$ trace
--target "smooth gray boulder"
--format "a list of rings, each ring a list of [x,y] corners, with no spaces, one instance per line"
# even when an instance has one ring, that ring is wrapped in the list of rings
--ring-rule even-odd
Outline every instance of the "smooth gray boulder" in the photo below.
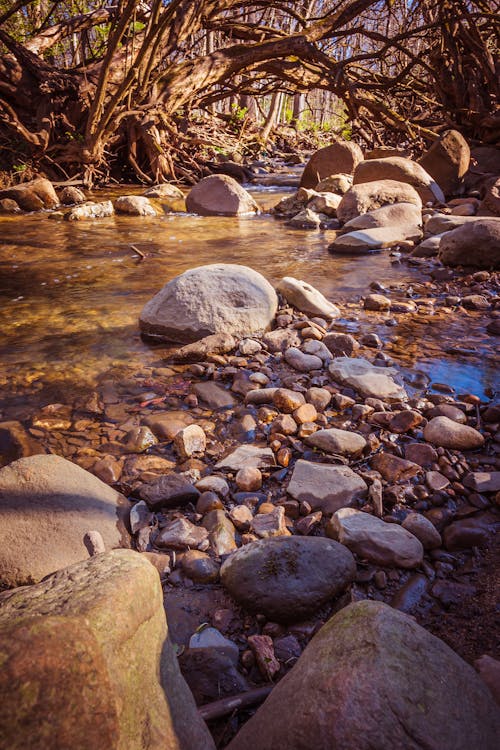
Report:
[[[215,333],[231,334],[241,338],[249,334],[260,333],[268,329],[277,311],[278,301],[276,293],[271,285],[261,274],[245,266],[221,263],[198,267],[187,271],[168,282],[144,307],[140,315],[139,325],[143,333],[178,343],[184,344],[193,342]]]
[[[232,177],[221,174],[216,174],[204,178],[192,188],[186,197],[186,205],[187,211],[205,216],[219,215],[224,216],[232,216],[253,214],[259,211],[259,207],[251,195]]]
[[[106,551],[119,547],[130,547],[130,537],[127,530],[130,505],[123,496],[90,473],[69,461],[56,455],[33,455],[18,460],[0,469],[0,582],[8,586],[16,586],[39,582],[44,577],[71,564],[86,560],[91,554],[86,537],[88,532],[97,531],[101,535]]]
[[[385,248],[394,246],[402,242],[419,240],[422,236],[422,232],[417,225],[394,225],[354,230],[339,236],[328,246],[329,252],[333,254],[366,254],[379,251]]]
[[[114,207],[117,213],[136,216],[156,216],[157,212],[151,204],[148,198],[144,196],[130,195],[123,195],[125,196],[120,196],[115,200]]]
[[[263,705],[243,727],[229,745],[227,750],[335,750],[497,750],[500,727],[499,711],[490,692],[475,671],[444,643],[419,626],[414,619],[385,604],[373,601],[361,601],[343,609],[327,622],[309,644],[293,668],[274,689]]]
[[[337,218],[344,223],[356,217],[387,205],[398,203],[411,203],[421,210],[422,206],[422,201],[415,188],[407,183],[389,179],[368,182],[354,185],[346,192],[337,208]]]
[[[233,597],[248,610],[266,615],[269,619],[279,622],[297,622],[312,614],[326,602],[345,590],[354,579],[356,568],[353,556],[345,547],[328,539],[316,537],[276,536],[245,545],[228,557],[221,567],[221,581]]]
[[[364,397],[380,398],[389,402],[400,401],[406,401],[408,397],[404,388],[396,383],[392,377],[397,371],[393,368],[375,366],[363,358],[337,357],[329,366],[329,373],[335,382],[352,387]]]
[[[445,197],[443,191],[431,175],[427,173],[421,165],[408,158],[397,156],[389,156],[391,157],[366,160],[357,165],[354,174],[353,185],[387,179],[407,183],[413,186],[419,194],[423,202],[445,202]]]
[[[350,220],[344,225],[344,229],[355,230],[360,230],[379,227],[398,226],[411,226],[416,227],[422,224],[422,220],[421,211],[417,205],[411,203],[401,202],[384,206],[356,217]]]

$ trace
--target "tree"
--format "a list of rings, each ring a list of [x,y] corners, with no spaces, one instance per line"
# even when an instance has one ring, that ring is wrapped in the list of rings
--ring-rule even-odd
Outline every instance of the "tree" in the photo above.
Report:
[[[213,111],[216,104],[236,94],[258,100],[270,94],[295,94],[318,88],[333,92],[342,100],[353,126],[367,139],[377,140],[380,127],[400,133],[402,137],[434,139],[440,128],[457,127],[469,137],[493,141],[499,130],[497,107],[499,96],[495,17],[484,0],[290,0],[247,2],[240,0],[40,0],[10,3],[0,1],[0,137],[7,146],[29,155],[42,167],[69,176],[81,173],[88,184],[106,176],[112,158],[124,158],[143,182],[188,177],[199,167],[192,157],[192,144],[182,130],[193,109]]]

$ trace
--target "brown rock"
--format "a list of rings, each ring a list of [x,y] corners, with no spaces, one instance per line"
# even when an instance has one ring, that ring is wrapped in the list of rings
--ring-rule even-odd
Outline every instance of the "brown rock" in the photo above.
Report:
[[[433,445],[451,449],[462,450],[470,450],[482,447],[484,443],[484,438],[478,431],[471,427],[457,423],[447,417],[446,416],[432,418],[424,428],[424,438]]]
[[[409,479],[422,471],[421,467],[417,464],[389,453],[383,451],[374,455],[371,461],[372,468],[379,472],[386,481],[393,482],[401,480]]]
[[[406,445],[404,450],[406,459],[424,468],[429,466],[437,461],[437,453],[432,446],[422,443],[410,443]]]
[[[39,211],[43,209],[51,209],[56,208],[59,204],[59,199],[50,181],[44,178],[37,178],[34,180],[0,190],[0,199],[9,198],[15,201],[23,211]]]
[[[291,535],[285,523],[285,511],[283,506],[275,506],[271,512],[265,513],[259,513],[252,519],[251,529],[259,538],[266,539],[271,537],[286,536]]]
[[[193,187],[186,197],[186,205],[188,212],[197,213],[204,216],[216,215],[231,216],[250,214],[258,212],[259,208],[252,196],[234,179],[230,176],[218,174],[205,177]]]
[[[441,135],[422,156],[417,162],[437,181],[447,197],[456,192],[463,178],[469,167],[470,159],[470,148],[461,134],[454,130],[448,130]]]
[[[352,174],[357,164],[362,161],[363,157],[361,149],[353,142],[340,142],[340,141],[320,149],[313,154],[309,160],[304,170],[299,187],[311,188],[315,188],[320,181],[332,175],[336,175],[340,173],[348,174]]]
[[[412,185],[419,194],[423,202],[445,202],[445,197],[439,184],[425,170],[420,164],[410,159],[398,156],[386,157],[386,158],[366,160],[357,165],[354,174],[353,185],[383,180],[393,180]]]
[[[440,243],[438,257],[443,264],[453,266],[459,265],[480,268],[500,268],[500,220],[496,219],[478,218],[444,234]]]
[[[263,677],[268,681],[272,681],[273,677],[280,671],[280,663],[275,657],[272,639],[266,635],[253,635],[248,637],[248,643],[255,657],[257,666]]]
[[[393,180],[378,180],[353,186],[343,197],[337,209],[337,217],[344,223],[360,215],[389,204],[401,202],[414,204],[421,209],[422,203],[417,192],[411,185]]]
[[[385,311],[390,309],[391,305],[391,300],[384,296],[379,294],[371,294],[364,298],[364,309],[375,311]]]
[[[291,413],[293,412],[305,403],[305,398],[303,394],[289,389],[279,388],[273,394],[272,400],[277,409],[285,413]]]
[[[262,485],[262,473],[258,468],[252,467],[247,467],[239,470],[236,475],[235,480],[240,491],[249,492],[255,491],[260,489]]]

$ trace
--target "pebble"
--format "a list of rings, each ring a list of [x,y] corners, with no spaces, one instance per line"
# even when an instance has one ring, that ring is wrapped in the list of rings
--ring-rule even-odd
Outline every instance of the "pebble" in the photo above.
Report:
[[[260,489],[262,485],[262,473],[258,468],[252,467],[247,467],[239,470],[236,475],[235,480],[239,490],[246,492],[256,491]]]
[[[482,447],[484,443],[484,438],[478,431],[471,427],[457,423],[445,416],[433,417],[424,428],[424,438],[433,445],[451,449],[462,450],[472,450]]]
[[[291,535],[285,523],[285,511],[283,506],[276,506],[272,511],[265,513],[259,513],[252,519],[251,528],[258,538],[266,539],[270,537],[283,536]]]
[[[291,413],[307,402],[303,394],[296,391],[283,388],[279,388],[274,391],[272,398],[272,401],[276,408],[285,413]]]
[[[204,430],[196,424],[192,424],[178,431],[174,439],[174,447],[180,458],[185,459],[189,458],[194,454],[204,454],[207,442]]]
[[[406,516],[401,526],[420,540],[425,550],[434,549],[440,547],[442,543],[441,536],[433,524],[426,518],[422,515],[415,513],[411,513]]]
[[[206,553],[196,550],[189,550],[182,555],[181,564],[182,569],[185,575],[193,581],[197,583],[213,583],[217,581],[219,577],[219,565],[212,560]]]
[[[300,372],[310,372],[310,371],[322,369],[323,365],[323,361],[318,356],[311,354],[306,354],[297,348],[291,347],[285,351],[285,359],[288,364],[296,370]]]
[[[320,430],[305,438],[306,443],[329,453],[345,455],[358,455],[362,452],[366,445],[366,441],[364,437],[354,432],[333,428]]]

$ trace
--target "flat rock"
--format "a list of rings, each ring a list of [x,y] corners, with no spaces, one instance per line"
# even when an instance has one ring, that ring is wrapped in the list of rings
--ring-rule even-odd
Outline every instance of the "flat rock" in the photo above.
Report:
[[[351,553],[340,545],[325,538],[311,537],[281,536],[249,543],[234,553],[223,563],[221,570],[221,581],[233,598],[250,611],[263,614],[270,620],[280,622],[294,622],[302,620],[312,614],[327,601],[344,591],[351,583],[355,574],[355,564]]]
[[[74,207],[66,214],[65,219],[69,221],[77,221],[91,219],[109,218],[114,215],[114,208],[111,201],[104,201],[100,202],[87,202]]]
[[[192,548],[196,549],[208,541],[209,533],[205,528],[194,525],[188,519],[181,517],[168,522],[161,530],[155,540],[155,545],[160,548],[168,548],[178,550],[190,549]]]
[[[439,416],[431,419],[424,428],[424,438],[430,443],[436,446],[441,447],[458,450],[471,450],[479,448],[484,445],[484,438],[481,433],[469,426],[457,423],[445,416]]]
[[[465,486],[479,493],[488,492],[500,492],[500,471],[492,471],[490,472],[477,472],[466,475],[463,481]]]
[[[152,431],[158,438],[170,441],[173,440],[178,431],[193,423],[195,421],[188,412],[172,410],[173,411],[162,411],[154,413],[145,419],[146,424],[150,427]]]
[[[276,287],[277,291],[285,298],[287,302],[295,307],[302,312],[313,315],[325,316],[329,319],[339,317],[340,311],[334,304],[330,302],[316,289],[311,285],[301,280],[296,279],[292,277],[283,277]]]
[[[222,459],[215,465],[215,469],[228,469],[234,471],[246,468],[263,468],[275,466],[275,461],[274,454],[270,448],[251,445],[241,445]]]
[[[418,625],[414,619],[383,603],[365,600],[345,607],[327,622],[313,638],[289,674],[281,680],[267,699],[229,744],[227,750],[306,750],[436,750],[493,750],[497,748],[500,729],[499,711],[491,694],[474,670],[443,642]]]
[[[186,205],[187,211],[205,216],[219,215],[224,216],[232,216],[253,214],[259,211],[259,207],[251,195],[232,177],[221,174],[206,176],[191,189],[186,198]]]
[[[235,397],[227,390],[213,381],[203,381],[194,385],[193,389],[198,398],[210,408],[213,409],[225,409],[233,407],[235,403]]]
[[[422,471],[422,468],[417,464],[385,451],[381,451],[373,456],[371,463],[372,468],[380,473],[384,479],[390,482],[396,482],[402,480],[410,479]]]
[[[376,367],[363,358],[340,357],[333,360],[328,369],[331,376],[334,381],[351,387],[365,397],[379,398],[383,401],[406,401],[408,397],[404,388],[396,384],[391,375],[397,372],[392,368]]]
[[[414,568],[421,564],[423,559],[423,545],[415,536],[398,524],[388,523],[367,513],[350,508],[343,508],[334,513],[327,526],[327,535],[345,545],[360,557],[376,565],[391,567]]]
[[[104,750],[175,748],[179,750],[214,750],[214,744],[205,725],[199,716],[192,696],[179,671],[176,657],[170,644],[163,605],[163,594],[158,573],[144,556],[130,550],[115,550],[62,570],[36,585],[8,592],[0,610],[0,633],[2,668],[0,672],[0,693],[3,709],[0,721],[0,750],[20,750],[24,748],[88,748]]]
[[[175,507],[179,505],[184,505],[190,502],[196,502],[200,493],[191,483],[187,478],[179,474],[172,473],[163,475],[151,482],[140,487],[139,494],[142,500],[146,502],[151,509],[155,510],[165,507]]]
[[[143,196],[129,195],[119,196],[115,201],[114,206],[116,213],[119,213],[136,216],[155,216],[158,214],[147,197]]]
[[[334,428],[320,430],[305,438],[307,444],[329,453],[348,455],[353,455],[360,454],[366,445],[366,439],[355,432]]]
[[[212,354],[223,355],[235,349],[237,344],[236,339],[230,334],[222,332],[222,333],[213,334],[178,349],[171,357],[172,361],[182,363],[193,363],[203,361]]]
[[[416,190],[409,184],[391,179],[387,180],[379,180],[355,185],[347,191],[337,209],[337,218],[344,223],[356,217],[387,205],[397,203],[410,203],[417,206],[420,211],[422,207],[422,201]]]
[[[401,242],[408,240],[419,240],[422,236],[422,232],[418,226],[398,225],[392,226],[378,227],[352,231],[337,237],[328,247],[329,252],[336,254],[365,254],[378,251],[384,248],[391,247]]]
[[[296,463],[286,492],[295,500],[308,502],[313,510],[319,509],[325,513],[333,513],[338,509],[349,505],[358,499],[366,496],[368,488],[364,480],[348,467],[311,462],[300,459]]]
[[[316,355],[304,353],[299,348],[291,347],[285,351],[284,357],[287,363],[294,369],[300,372],[309,372],[313,370],[317,370],[322,369],[323,365],[322,359]]]
[[[407,158],[395,156],[366,160],[357,165],[354,174],[353,185],[374,181],[385,180],[393,180],[410,184],[415,188],[423,202],[434,202],[445,203],[444,193],[433,177],[430,176],[420,164]]]
[[[261,274],[245,266],[221,263],[198,267],[187,271],[167,283],[144,307],[140,315],[140,327],[143,333],[163,338],[178,343],[190,343],[215,333],[227,333],[240,337],[264,331],[269,327],[276,313],[278,301],[274,289]]]
[[[90,554],[84,538],[89,531],[99,531],[107,551],[117,547],[130,547],[130,537],[128,531],[129,503],[123,496],[88,472],[64,458],[52,454],[29,456],[18,460],[0,469],[0,510],[2,517],[0,528],[0,582],[6,586],[17,586],[36,583],[46,576],[73,563],[87,560]]]
[[[479,221],[483,221],[485,217],[475,216],[461,216],[450,214],[435,213],[437,214],[432,215],[425,224],[425,229],[426,233],[435,234],[439,234],[446,233],[464,225],[473,224]],[[488,217],[487,221],[499,222],[500,218]]]

